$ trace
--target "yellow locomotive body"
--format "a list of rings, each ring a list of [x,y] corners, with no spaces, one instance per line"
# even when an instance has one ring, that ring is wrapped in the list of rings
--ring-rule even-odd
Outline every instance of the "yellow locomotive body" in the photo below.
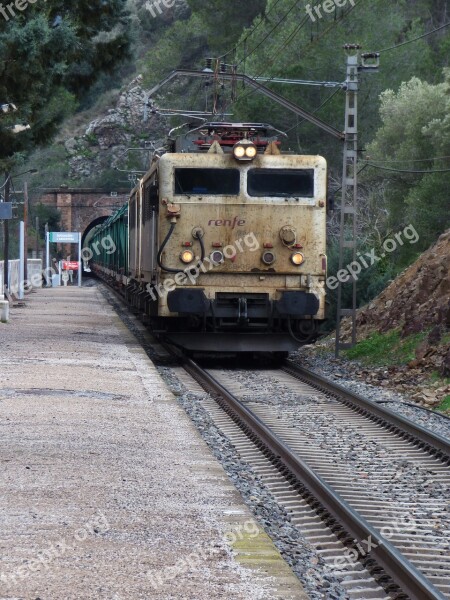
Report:
[[[154,161],[152,167],[132,192],[129,204],[129,267],[126,279],[128,300],[152,320],[154,329],[176,344],[193,351],[264,351],[285,352],[315,339],[317,326],[325,317],[327,171],[325,158],[319,156],[281,154],[276,141],[268,137],[266,126],[257,125],[209,124],[179,147]]]

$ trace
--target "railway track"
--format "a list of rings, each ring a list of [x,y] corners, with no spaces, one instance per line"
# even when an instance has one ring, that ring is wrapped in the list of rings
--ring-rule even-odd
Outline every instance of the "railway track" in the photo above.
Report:
[[[192,360],[186,360],[183,367],[214,399],[203,397],[202,403],[245,461],[249,463],[278,501],[289,513],[291,522],[298,528],[332,570],[351,599],[388,598],[421,600],[450,598],[450,566],[449,517],[445,500],[450,485],[450,445],[446,440],[383,407],[358,396],[316,375],[289,363],[279,370],[250,373],[232,370],[204,369]]]
[[[249,465],[262,484],[289,516],[290,525],[295,526],[339,582],[347,597],[352,600],[385,599],[422,600],[450,598],[450,526],[448,508],[445,504],[450,482],[450,444],[443,438],[384,407],[364,399],[317,375],[288,362],[281,369],[256,372],[203,368],[193,361],[185,359],[182,367],[176,367],[180,354],[175,359],[171,348],[165,348],[166,354],[159,357],[177,377],[188,374],[185,384],[195,379],[208,394],[201,394],[197,401],[231,442],[242,460]],[[133,323],[116,302],[107,294],[125,322],[138,337],[153,359],[158,361],[159,352],[143,333],[146,329]]]

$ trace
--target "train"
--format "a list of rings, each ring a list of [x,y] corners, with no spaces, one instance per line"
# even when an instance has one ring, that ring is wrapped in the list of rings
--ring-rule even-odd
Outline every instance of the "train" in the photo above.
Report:
[[[326,254],[327,162],[322,156],[296,154],[282,149],[283,133],[264,123],[239,123],[209,122],[198,126],[190,125],[170,137],[167,150],[154,155],[148,170],[132,190],[127,204],[97,228],[89,241],[91,271],[119,291],[133,310],[144,318],[155,335],[189,353],[270,353],[280,357],[316,339],[325,315],[327,258]],[[106,237],[111,243],[101,244]]]

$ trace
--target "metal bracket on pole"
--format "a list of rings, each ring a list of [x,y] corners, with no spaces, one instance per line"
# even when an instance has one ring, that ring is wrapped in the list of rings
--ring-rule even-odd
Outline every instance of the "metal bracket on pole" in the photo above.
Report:
[[[348,45],[343,47],[349,52],[347,59],[346,97],[343,164],[342,185],[342,194],[340,220],[339,261],[337,297],[337,306],[335,356],[339,356],[339,350],[353,347],[356,343],[356,280],[354,275],[345,275],[346,279],[339,279],[339,275],[345,265],[356,260],[357,216],[357,161],[358,139],[358,114],[357,109],[358,91],[359,45]],[[351,317],[351,342],[343,343],[341,339],[341,317]],[[350,299],[342,297],[350,287]],[[347,308],[343,308],[343,304],[347,304]]]
[[[225,81],[243,81],[250,87],[254,88],[255,90],[276,102],[288,110],[310,122],[336,138],[344,140],[344,133],[332,126],[326,123],[314,115],[267,87],[259,83],[254,79],[244,74],[224,73],[220,73],[220,78]],[[148,91],[146,98],[146,102],[165,85],[178,76],[184,76],[200,78],[211,78],[214,74],[210,71],[202,71],[183,69],[179,69],[171,72],[165,79]]]

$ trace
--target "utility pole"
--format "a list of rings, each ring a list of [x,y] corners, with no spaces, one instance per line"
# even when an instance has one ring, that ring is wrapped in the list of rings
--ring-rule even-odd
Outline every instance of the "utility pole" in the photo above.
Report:
[[[36,222],[35,220],[36,226],[35,224],[36,236],[35,244],[36,256],[37,260],[39,257],[39,218],[40,217],[36,216]]]
[[[48,223],[46,223],[45,226],[45,256],[46,272],[45,270],[46,276],[45,275],[46,283],[46,287],[51,287],[50,261],[49,240],[48,242],[49,236],[49,230]],[[49,283],[49,279],[50,277],[50,281]]]
[[[344,272],[344,266],[357,261],[357,195],[358,191],[357,170],[358,148],[358,111],[359,71],[377,71],[379,64],[379,53],[362,54],[362,61],[360,65],[360,52],[361,46],[357,44],[348,44],[343,47],[348,52],[347,59],[346,94],[342,187],[342,193],[340,217],[339,262],[338,278],[335,353],[338,358],[340,350],[352,348],[356,343],[356,315],[357,301],[356,288],[357,276],[353,271],[340,278],[339,274]],[[351,317],[351,341],[345,343],[341,341],[341,317]],[[350,288],[350,302],[346,302],[342,294]],[[344,302],[348,306],[343,308]]]
[[[28,258],[28,185],[26,181],[24,183],[24,210],[23,214],[24,228],[24,281],[28,281],[28,270],[27,266]]]
[[[4,278],[4,293],[9,292],[9,230],[9,220],[5,219],[4,222],[4,266],[3,270]],[[4,196],[4,203],[9,202],[10,194],[10,174],[8,171],[5,173]]]

